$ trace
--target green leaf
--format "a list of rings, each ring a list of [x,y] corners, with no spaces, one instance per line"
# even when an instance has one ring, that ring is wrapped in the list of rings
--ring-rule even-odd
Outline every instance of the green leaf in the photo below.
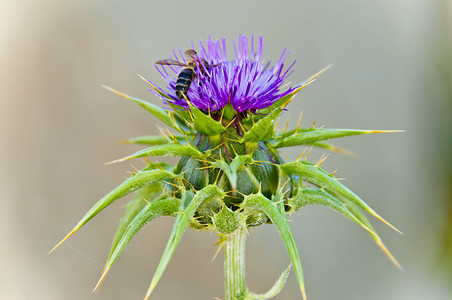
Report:
[[[323,190],[318,189],[306,188],[300,188],[297,193],[297,195],[292,198],[288,198],[288,205],[293,208],[294,211],[298,211],[302,207],[310,205],[322,205],[327,207],[343,215],[356,223],[361,226],[368,231],[376,235],[375,231],[361,222],[358,218],[347,209],[346,205],[334,197]]]
[[[152,156],[191,156],[197,158],[203,157],[203,154],[195,148],[190,145],[183,145],[177,142],[173,142],[170,144],[154,146],[141,150],[121,159],[115,160],[109,163],[116,163],[135,158],[145,157]]]
[[[161,194],[163,190],[163,183],[159,181],[155,181],[149,185],[144,187],[137,191],[134,197],[128,204],[126,210],[123,215],[121,219],[115,234],[107,261],[109,260],[119,241],[122,237],[127,228],[131,222],[135,217],[146,205],[148,203],[153,200]]]
[[[180,106],[174,104],[169,101],[167,103],[182,120],[186,123],[192,123],[193,121],[191,116],[188,110]],[[173,101],[172,99],[169,100]]]
[[[227,130],[221,123],[212,119],[210,115],[206,115],[200,110],[189,102],[188,103],[193,119],[193,125],[195,130],[205,135],[211,136],[222,133]]]
[[[274,131],[274,123],[276,119],[280,114],[284,108],[284,105],[275,109],[269,114],[257,122],[246,132],[241,140],[242,143],[249,142],[253,142],[264,141],[268,140],[273,137]]]
[[[402,269],[401,265],[397,261],[383,243],[381,239],[369,221],[361,211],[358,206],[347,199],[339,196],[342,202],[326,192],[322,190],[309,188],[301,188],[295,197],[288,199],[288,205],[294,208],[295,211],[307,205],[322,205],[330,208],[338,212],[359,225],[364,228],[376,243],[393,263],[400,269]]]
[[[169,139],[160,135],[159,136],[149,135],[145,135],[147,136],[142,136],[129,139],[129,140],[125,141],[126,143],[137,144],[159,145],[168,144],[174,142],[171,140],[167,140]],[[182,142],[182,143],[186,141],[186,137],[184,136],[176,136],[174,137],[178,142]]]
[[[184,130],[176,123],[174,118],[172,117],[170,112],[159,107],[153,104],[143,100],[127,95],[111,88],[106,86],[102,86],[105,88],[125,98],[134,102],[145,109],[166,124],[175,129],[181,133],[184,133]],[[183,120],[178,120],[181,121]]]
[[[294,175],[325,189],[334,196],[336,195],[340,195],[354,203],[384,223],[398,232],[401,233],[401,232],[385,220],[371,208],[361,199],[355,194],[343,185],[332,176],[321,169],[316,165],[298,161],[296,162],[290,162],[279,166],[281,170],[289,175]]]
[[[366,134],[387,132],[391,131],[362,130],[340,129],[314,129],[310,131],[296,133],[292,135],[284,137],[279,138],[274,140],[275,146],[273,147],[279,148],[296,146],[301,145],[310,145],[322,141],[330,139],[351,136]]]
[[[94,290],[98,288],[104,279],[110,269],[115,262],[134,236],[148,223],[158,217],[177,214],[179,204],[179,200],[175,198],[168,198],[153,201],[147,204],[127,225],[122,232],[117,242],[114,246],[107,260],[107,262],[102,275]]]
[[[348,209],[353,215],[361,223],[363,227],[365,226],[371,230],[367,230],[369,234],[375,242],[379,247],[391,261],[399,270],[403,271],[403,268],[387,248],[369,221],[356,204],[353,203],[342,197],[339,197],[340,200],[344,202],[344,203]]]
[[[321,148],[327,150],[345,155],[354,156],[355,154],[355,153],[346,149],[339,147],[327,142],[321,141],[320,142],[316,142],[312,144],[314,147]]]
[[[280,292],[283,288],[285,284],[288,277],[290,271],[291,265],[289,265],[287,269],[283,272],[272,288],[270,290],[263,294],[257,294],[250,292],[248,292],[245,296],[244,300],[263,300],[272,298],[279,294]]]
[[[244,209],[249,208],[262,210],[272,221],[279,233],[282,239],[290,258],[291,258],[303,298],[306,299],[306,296],[304,282],[302,269],[298,251],[289,226],[284,209],[284,205],[282,205],[281,201],[272,201],[261,194],[253,194],[251,195],[245,196],[244,200],[241,206]]]
[[[101,199],[93,206],[77,224],[66,237],[61,240],[49,253],[51,253],[73,234],[78,230],[92,218],[105,208],[116,200],[128,194],[145,186],[149,185],[155,181],[161,180],[174,177],[175,175],[169,172],[162,170],[152,170],[150,171],[141,171],[132,176],[125,181]]]
[[[148,299],[160,279],[168,264],[189,223],[199,205],[208,198],[213,197],[224,197],[225,193],[219,189],[216,185],[210,185],[197,192],[194,198],[191,192],[183,192],[183,198],[182,198],[178,214],[167,244],[159,264],[157,268],[145,297],[145,300]]]
[[[247,164],[251,164],[255,162],[254,161],[252,157],[249,153],[248,155],[237,155],[229,164],[222,160],[218,160],[211,162],[212,166],[220,169],[224,172],[227,177],[232,188],[234,191],[237,187],[237,183],[238,185],[237,178],[238,180],[237,172],[240,167]]]

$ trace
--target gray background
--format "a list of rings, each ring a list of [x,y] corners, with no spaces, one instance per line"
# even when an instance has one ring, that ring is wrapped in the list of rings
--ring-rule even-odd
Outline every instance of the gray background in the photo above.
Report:
[[[389,248],[405,268],[403,273],[396,269],[360,227],[324,207],[310,207],[293,216],[291,223],[302,261],[309,299],[451,299],[448,255],[441,256],[450,196],[450,151],[451,131],[450,62],[447,58],[451,44],[451,7],[448,1],[415,0],[411,1],[179,1],[22,1],[0,1],[0,171],[1,208],[0,213],[0,299],[139,299],[143,297],[167,240],[174,219],[163,218],[150,224],[134,239],[118,261],[98,293],[90,293],[101,273],[115,228],[127,201],[121,200],[96,217],[49,257],[46,253],[62,238],[92,205],[127,176],[126,171],[143,165],[140,161],[104,166],[106,162],[136,151],[140,147],[115,143],[132,136],[158,133],[159,122],[139,107],[101,88],[101,83],[159,105],[160,100],[147,91],[148,87],[136,74],[163,84],[152,63],[168,55],[170,48],[190,48],[190,40],[227,37],[229,46],[239,33],[265,36],[264,58],[275,61],[285,47],[291,50],[290,59],[298,59],[291,81],[296,84],[332,62],[334,67],[298,95],[284,116],[294,126],[302,110],[304,127],[314,122],[332,128],[403,129],[405,133],[364,136],[340,140],[337,144],[358,153],[355,157],[331,154],[324,166],[328,171],[339,169],[337,175],[348,179],[343,182],[405,234],[400,235],[373,219],[376,228]],[[151,299],[211,299],[223,297],[222,256],[212,262],[216,239],[213,234],[188,230]],[[274,227],[266,225],[251,231],[247,251],[247,282],[252,291],[264,292],[290,262]],[[300,299],[300,293],[292,273],[284,290],[276,299]],[[303,148],[285,150],[287,159],[296,159]],[[316,160],[320,153],[313,153],[312,160]]]

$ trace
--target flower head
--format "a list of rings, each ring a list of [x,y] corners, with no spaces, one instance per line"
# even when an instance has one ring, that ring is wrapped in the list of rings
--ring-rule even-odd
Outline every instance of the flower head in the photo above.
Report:
[[[338,180],[320,167],[324,159],[315,164],[307,162],[309,151],[303,160],[303,153],[297,161],[285,162],[279,153],[280,149],[293,146],[314,147],[341,152],[340,148],[328,143],[328,139],[381,132],[385,131],[333,129],[310,127],[279,131],[275,129],[275,123],[296,93],[315,80],[325,69],[312,76],[298,86],[283,91],[283,82],[291,74],[294,63],[284,69],[284,63],[289,53],[285,49],[274,66],[262,62],[263,42],[260,36],[256,49],[253,37],[240,36],[234,45],[235,59],[227,60],[225,39],[213,41],[209,38],[205,44],[201,40],[199,52],[192,50],[185,51],[191,60],[186,62],[181,51],[168,59],[156,62],[157,69],[168,83],[166,92],[150,82],[153,91],[175,110],[166,110],[143,100],[111,90],[141,106],[175,131],[161,136],[147,136],[130,139],[131,143],[150,144],[148,147],[116,161],[157,156],[181,157],[177,165],[147,161],[147,165],[136,172],[95,204],[64,239],[54,249],[106,207],[131,192],[136,191],[119,224],[99,285],[124,249],[145,224],[160,216],[172,216],[176,218],[173,230],[145,297],[149,297],[159,281],[186,229],[214,231],[219,234],[220,244],[225,244],[225,299],[270,299],[283,288],[288,273],[287,269],[269,292],[259,295],[250,292],[245,286],[244,269],[244,240],[249,228],[272,222],[280,234],[296,274],[302,298],[306,299],[301,263],[288,221],[288,216],[308,205],[320,204],[335,210],[364,228],[396,266],[401,267],[383,243],[363,212],[368,213],[397,230]]]
[[[264,63],[262,59],[263,45],[263,40],[260,36],[255,50],[254,37],[249,40],[247,36],[239,35],[237,43],[233,40],[235,57],[233,60],[228,60],[226,52],[226,38],[214,41],[209,38],[206,43],[200,42],[200,50],[194,57],[196,66],[193,71],[197,74],[191,83],[185,97],[179,99],[176,95],[176,85],[179,75],[185,67],[170,65],[165,66],[155,65],[158,71],[168,83],[167,90],[152,91],[159,96],[165,95],[165,101],[184,108],[188,108],[187,99],[200,110],[209,111],[217,111],[223,109],[229,101],[236,112],[255,111],[269,106],[282,97],[292,92],[294,87],[281,92],[284,80],[292,73],[294,62],[284,71],[284,63],[290,53],[285,48],[274,66],[270,68],[270,62]],[[174,50],[170,58],[187,63],[179,48],[180,59]]]

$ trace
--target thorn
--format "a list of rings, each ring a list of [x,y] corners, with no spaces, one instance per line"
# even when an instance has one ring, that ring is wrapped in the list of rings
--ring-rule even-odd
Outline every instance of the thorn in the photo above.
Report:
[[[255,151],[258,147],[258,143],[256,143],[254,147],[251,151],[250,156],[251,154],[251,158],[253,156]]]
[[[101,286],[104,281],[104,279],[105,279],[108,272],[110,268],[108,266],[108,268],[106,267],[103,272],[99,280],[93,290],[93,293],[97,291]]]
[[[230,145],[235,155],[235,156],[239,156],[238,155],[236,151],[232,144]]]
[[[314,128],[315,125],[317,121],[317,119],[314,119],[314,120],[310,128]]]
[[[167,183],[165,184],[171,185],[179,189],[180,187],[177,185],[173,183],[169,182],[163,180],[162,182]]]
[[[80,228],[80,226],[77,226],[73,228],[71,232],[70,232],[55,246],[47,253],[50,254],[54,251],[64,242]]]
[[[170,132],[168,128],[167,129],[168,135],[174,140],[172,141],[176,141],[176,139],[174,135]]]
[[[131,99],[131,97],[130,96],[116,90],[112,88],[102,84],[101,86],[106,89],[114,93],[127,99]]]
[[[227,128],[234,122],[237,117],[236,115],[227,125],[225,128]]]
[[[311,146],[308,151],[306,155],[305,160],[307,160],[309,155],[313,148],[313,146]]]
[[[407,131],[404,130],[372,130],[368,131],[368,133],[402,133]]]
[[[286,133],[288,128],[288,120],[287,120],[285,125],[284,128],[284,133]]]
[[[222,123],[223,117],[225,109],[223,108],[221,112],[220,118],[219,121],[222,125]]]
[[[246,195],[242,193],[237,190],[232,191],[236,193],[237,193],[244,197],[246,197]],[[232,195],[231,197],[233,197]]]
[[[285,197],[285,195],[291,190],[289,188],[284,191],[282,196]]]
[[[243,132],[247,132],[246,131],[241,122],[238,122],[239,125]]]
[[[139,173],[141,171],[134,166],[132,164],[131,166],[135,171],[135,173]]]
[[[303,151],[299,157],[298,157],[297,161],[300,161],[303,156],[305,153],[307,149],[306,146]]]
[[[278,118],[276,121],[275,126],[274,124],[273,130],[276,130],[277,127],[281,119],[282,118]],[[286,123],[287,125],[288,120]]]
[[[289,178],[283,185],[281,188],[282,190],[285,186],[285,185],[292,179]]]
[[[161,127],[158,126],[158,128],[163,138],[169,143],[170,143],[169,139],[168,138]]]
[[[317,162],[316,167],[320,167],[321,164],[327,159],[329,155],[327,154],[328,155],[323,155],[321,159]]]
[[[188,110],[190,117],[194,125],[195,122],[194,117],[191,111],[192,110]],[[183,94],[185,99],[187,100],[187,104],[188,102],[191,106],[191,104],[185,95]]]
[[[173,123],[177,128],[179,132],[180,132],[184,131],[182,129],[177,123],[175,119],[174,113],[173,113],[170,111],[168,112],[170,116],[172,119]]]
[[[220,188],[221,189],[223,189],[227,183],[229,181],[225,180],[223,184]]]
[[[133,143],[129,140],[121,140],[117,142],[120,144],[131,144]]]
[[[299,117],[297,126],[295,132],[295,134],[297,134],[299,129],[300,129],[302,117],[303,116],[303,112],[301,110]]]
[[[332,64],[330,64],[306,80],[304,81],[306,82],[302,83],[300,87],[293,91],[294,95],[295,94],[303,88],[305,87],[316,80],[316,78],[322,74],[331,67],[332,67]],[[304,298],[305,300],[305,297]]]
[[[217,256],[224,245],[224,239],[223,241],[221,240],[219,241],[214,245],[219,245],[219,246],[212,259],[213,262]]]
[[[216,150],[216,149],[221,147],[224,143],[221,143],[215,147],[209,150],[213,151]]]
[[[382,239],[377,239],[379,240],[376,240],[377,245],[379,246],[386,255],[391,261],[400,271],[404,271],[403,267],[400,264],[386,247],[381,240]]]
[[[330,173],[331,176],[335,176],[334,175],[338,170],[339,169],[335,169],[332,173]]]
[[[222,172],[221,168],[218,172],[218,173],[215,180],[214,185],[217,185],[218,180],[220,176],[221,171]]]

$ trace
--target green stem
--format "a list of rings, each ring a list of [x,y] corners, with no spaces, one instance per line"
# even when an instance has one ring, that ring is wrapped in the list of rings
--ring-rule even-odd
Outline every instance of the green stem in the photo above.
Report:
[[[224,258],[225,284],[225,300],[240,300],[244,298],[246,293],[245,276],[245,246],[247,233],[245,229],[241,228],[229,234],[225,235],[224,248],[225,257]]]

